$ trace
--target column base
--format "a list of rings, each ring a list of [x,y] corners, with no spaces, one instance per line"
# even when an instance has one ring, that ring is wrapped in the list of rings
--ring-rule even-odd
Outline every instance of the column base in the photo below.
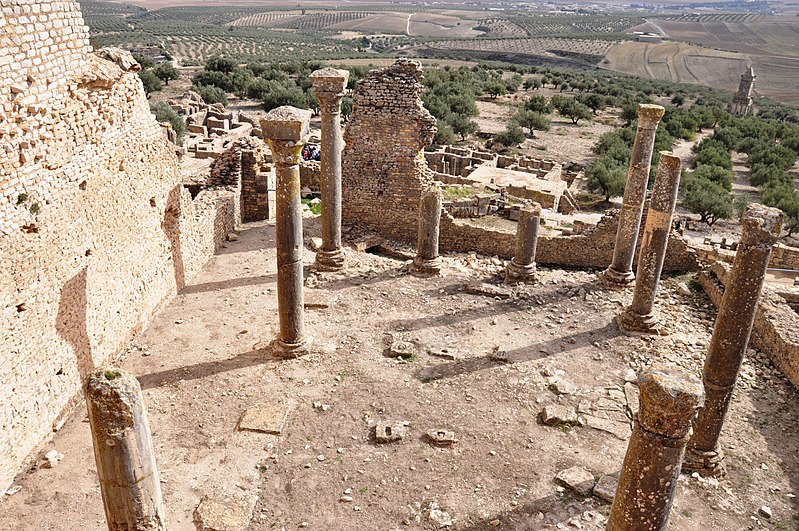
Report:
[[[265,349],[266,353],[278,358],[285,359],[294,359],[310,353],[313,341],[313,337],[306,337],[306,338],[297,343],[287,343],[280,339],[276,339],[270,342]]]
[[[686,450],[681,472],[688,473],[698,472],[703,477],[723,477],[726,473],[726,469],[724,465],[724,452],[719,448],[712,451],[704,451],[688,447]]]
[[[536,266],[535,262],[528,265],[519,265],[511,261],[506,268],[505,273],[505,283],[522,282],[534,282],[537,280],[535,275],[536,271]]]
[[[598,275],[601,284],[611,287],[625,287],[631,284],[635,280],[635,276],[632,271],[624,272],[619,272],[611,266],[610,267]]]
[[[628,308],[616,317],[616,322],[620,329],[624,334],[629,336],[642,335],[667,335],[664,330],[660,325],[660,321],[654,313],[643,315],[638,314]]]
[[[435,275],[440,274],[442,261],[440,257],[429,259],[422,258],[417,256],[413,262],[413,267],[415,271],[424,274]]]
[[[316,254],[316,258],[315,263],[318,270],[325,271],[337,271],[344,268],[345,260],[345,253],[343,249],[338,249],[331,251],[320,250]]]

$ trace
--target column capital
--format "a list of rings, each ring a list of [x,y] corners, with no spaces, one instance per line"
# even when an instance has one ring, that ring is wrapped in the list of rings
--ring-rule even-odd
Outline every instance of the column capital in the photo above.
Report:
[[[314,71],[308,76],[312,84],[315,95],[319,98],[336,95],[343,95],[345,89],[349,78],[349,71],[329,67]]]
[[[764,245],[770,249],[774,244],[779,236],[781,230],[783,219],[783,214],[781,210],[755,203],[750,203],[746,208],[742,217],[742,232],[740,243],[746,245]]]
[[[699,379],[691,375],[670,372],[661,368],[653,368],[640,374],[638,378],[638,383],[640,391],[640,404],[638,419],[642,427],[651,433],[674,439],[684,438],[690,433],[691,425],[697,410],[704,405],[704,393],[703,386]]]
[[[639,104],[637,109],[638,121],[638,129],[656,129],[665,112],[665,108],[659,105],[651,104]]]
[[[291,165],[299,164],[302,147],[309,133],[310,111],[288,106],[284,106],[271,110],[261,122],[263,134],[273,153],[273,159],[276,164]]]

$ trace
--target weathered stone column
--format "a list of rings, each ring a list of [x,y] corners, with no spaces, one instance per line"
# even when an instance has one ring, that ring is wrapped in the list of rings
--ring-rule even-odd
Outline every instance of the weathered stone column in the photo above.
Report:
[[[672,228],[672,218],[676,206],[681,170],[681,159],[666,151],[661,151],[659,163],[648,210],[638,261],[635,286],[632,303],[622,312],[617,321],[621,330],[628,334],[659,334],[658,320],[653,310],[658,285],[662,271],[670,233]]]
[[[700,381],[693,376],[667,372],[661,369],[652,369],[639,375],[640,406],[625,456],[607,527],[607,531],[662,531],[666,529],[687,441],[691,431],[691,424],[703,402],[703,391]]]
[[[322,200],[321,207],[322,245],[316,255],[316,264],[320,269],[335,271],[343,268],[345,257],[341,242],[342,194],[341,189],[343,140],[340,122],[341,118],[341,103],[349,76],[349,71],[330,68],[314,71],[309,77],[313,86],[314,93],[320,104],[321,120],[321,165],[320,183]]]
[[[278,298],[280,329],[279,337],[271,345],[271,352],[280,357],[291,358],[306,354],[310,347],[311,339],[305,336],[304,326],[303,273],[303,244],[299,164],[303,145],[307,135],[311,112],[287,106],[272,109],[261,121],[264,136],[269,144],[276,169],[276,237]]]
[[[750,337],[760,294],[772,248],[780,233],[784,213],[779,210],[758,204],[748,204],[742,218],[742,233],[731,270],[728,275],[703,370],[703,381],[707,398],[706,406],[697,419],[693,435],[689,443],[685,464],[686,470],[696,471],[705,476],[719,476],[724,474],[723,454],[718,444],[719,437]]]
[[[442,211],[443,194],[437,186],[423,192],[419,204],[417,256],[414,261],[414,266],[417,271],[428,274],[439,274],[441,269],[441,260],[439,254],[440,219]]]
[[[117,368],[107,368],[96,371],[87,378],[84,388],[97,468],[107,523],[109,531],[126,530],[166,531],[167,527],[159,476],[140,386],[135,377]]]
[[[505,282],[531,281],[535,279],[536,266],[535,259],[538,235],[540,225],[541,205],[534,202],[532,206],[525,206],[521,208],[518,222],[516,247],[513,260],[507,265]]]
[[[601,274],[602,280],[608,284],[623,286],[632,282],[635,277],[632,271],[632,266],[642,215],[657,128],[665,110],[661,105],[638,104],[638,123],[636,137],[634,142],[621,211],[618,216],[619,223],[617,231],[613,260],[608,269]]]

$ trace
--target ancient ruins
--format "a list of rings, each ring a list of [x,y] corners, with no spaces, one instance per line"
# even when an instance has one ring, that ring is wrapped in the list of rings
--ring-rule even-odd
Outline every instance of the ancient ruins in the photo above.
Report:
[[[290,107],[273,109],[257,124],[189,95],[170,104],[190,119],[188,149],[193,159],[214,159],[202,177],[183,174],[170,130],[155,122],[131,54],[115,48],[92,51],[77,2],[0,1],[0,138],[0,239],[3,355],[0,359],[0,497],[0,528],[24,514],[32,529],[55,521],[66,528],[153,529],[257,529],[494,528],[666,529],[669,522],[707,527],[717,522],[713,504],[692,491],[751,465],[730,464],[719,438],[742,422],[735,395],[755,345],[790,382],[799,387],[798,293],[791,287],[763,284],[768,266],[799,270],[799,249],[777,245],[783,213],[752,203],[743,214],[743,234],[735,246],[691,242],[671,228],[681,171],[681,158],[663,151],[651,194],[646,192],[655,135],[664,107],[642,104],[623,204],[595,224],[551,225],[545,215],[575,213],[574,176],[552,161],[432,145],[436,124],[421,102],[421,64],[404,58],[359,80],[352,94],[354,111],[343,132],[340,115],[348,72],[326,67],[311,76],[321,115],[321,161],[316,165],[301,162],[312,112]],[[686,330],[706,339],[712,318],[696,293],[663,273],[694,273],[718,312],[709,341],[686,343]],[[305,185],[321,191],[321,217],[304,212],[300,194]],[[472,198],[447,199],[447,186],[484,189]],[[42,491],[52,511],[32,511]],[[730,514],[725,522],[750,522],[747,514]],[[73,492],[51,491],[74,480]],[[769,520],[773,510],[764,504],[759,514]],[[694,361],[705,365],[699,382]]]

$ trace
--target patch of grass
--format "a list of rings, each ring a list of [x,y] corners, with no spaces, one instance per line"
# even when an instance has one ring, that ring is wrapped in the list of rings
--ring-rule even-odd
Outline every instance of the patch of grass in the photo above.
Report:
[[[482,188],[467,186],[448,186],[443,188],[443,199],[446,200],[470,198],[478,194],[486,193],[488,192],[486,188]]]
[[[314,204],[310,203],[312,199],[308,198],[303,198],[305,199],[301,199],[302,204],[306,204],[308,205],[311,212],[316,215],[320,215],[321,213],[321,209],[322,207],[321,202]]]
[[[17,198],[17,205],[19,205],[23,203],[28,200],[28,195],[25,193],[20,193]]]
[[[34,203],[29,207],[30,212],[35,214],[35,213],[39,212],[40,208],[39,203]]]

